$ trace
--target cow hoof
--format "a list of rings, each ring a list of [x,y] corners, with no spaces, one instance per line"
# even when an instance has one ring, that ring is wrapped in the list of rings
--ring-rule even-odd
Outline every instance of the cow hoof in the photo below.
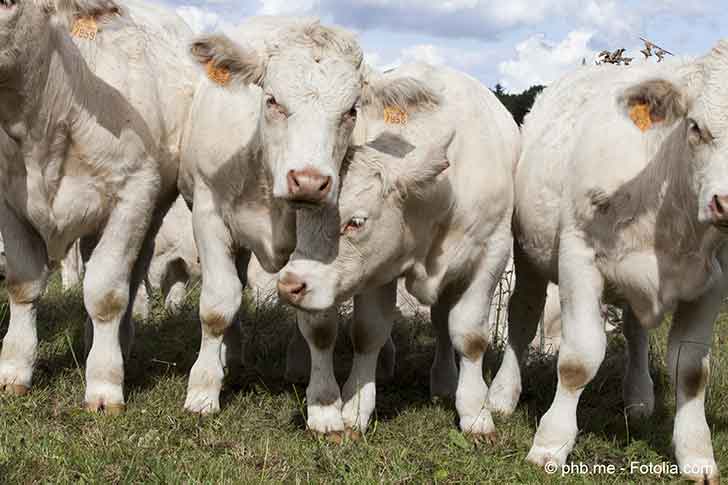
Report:
[[[558,452],[553,454],[552,450],[537,446],[534,445],[529,452],[526,458],[526,461],[535,465],[545,470],[549,474],[555,474],[563,467],[566,461],[566,455],[561,456]],[[568,447],[569,451],[572,448]]]
[[[694,483],[704,485],[720,485],[720,479],[719,470],[715,461],[708,459],[696,459],[688,461],[686,464],[681,465],[681,469],[683,472],[683,478]]]
[[[194,414],[207,415],[218,413],[220,411],[219,398],[216,396],[211,396],[210,393],[200,391],[198,392],[189,391],[184,405],[184,409],[189,412]]]
[[[466,433],[466,436],[476,443],[476,444],[495,445],[498,441],[496,432],[489,433],[482,434],[476,433]]]
[[[346,428],[345,433],[345,437],[349,440],[353,442],[357,442],[361,440],[363,436],[361,432],[358,430],[353,429],[349,427],[350,428]]]
[[[118,416],[124,413],[126,408],[125,403],[105,403],[102,401],[96,401],[94,402],[87,402],[85,405],[86,410],[93,413],[103,413],[110,416]]]
[[[342,444],[344,440],[343,435],[341,432],[330,432],[325,435],[327,441],[328,441],[333,444],[337,445],[341,445]]]
[[[464,416],[460,418],[460,429],[464,434],[474,436],[485,436],[494,435],[496,431],[495,426],[489,413],[485,412],[476,417]]]
[[[15,396],[22,396],[26,395],[29,391],[29,387],[24,385],[18,384],[6,384],[1,386],[0,385],[0,390],[7,394]]]

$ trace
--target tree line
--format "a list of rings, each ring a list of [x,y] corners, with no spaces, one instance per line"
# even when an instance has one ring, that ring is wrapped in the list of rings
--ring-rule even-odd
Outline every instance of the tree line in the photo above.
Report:
[[[519,126],[522,125],[525,116],[530,110],[535,100],[536,96],[542,92],[545,86],[541,85],[535,85],[518,94],[507,93],[501,84],[497,84],[492,91],[504,105],[512,115]]]

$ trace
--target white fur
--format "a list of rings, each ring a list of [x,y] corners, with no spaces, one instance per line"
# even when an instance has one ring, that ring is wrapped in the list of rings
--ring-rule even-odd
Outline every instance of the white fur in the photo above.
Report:
[[[482,373],[482,358],[489,339],[488,320],[490,300],[511,252],[512,171],[519,152],[519,133],[511,117],[491,93],[474,80],[452,70],[419,65],[401,67],[385,77],[413,77],[433,87],[441,101],[440,109],[427,113],[413,113],[405,125],[389,125],[382,119],[368,119],[357,136],[369,146],[355,151],[352,162],[345,166],[338,209],[298,212],[297,250],[280,276],[294,275],[306,283],[306,293],[294,304],[308,311],[327,310],[356,294],[355,319],[361,327],[352,329],[356,363],[344,389],[344,424],[361,432],[366,431],[374,400],[373,365],[391,327],[390,309],[394,306],[395,279],[405,276],[408,290],[423,303],[439,308],[438,335],[452,341],[461,363],[455,398],[462,430],[477,435],[492,435],[495,426],[485,405],[487,390]],[[452,394],[454,371],[450,344],[440,343],[432,374],[433,394]],[[354,219],[367,219],[362,229],[346,232],[347,223]],[[319,379],[312,368],[311,385]]]
[[[623,68],[604,66],[581,69],[552,85],[539,97],[523,128],[523,152],[516,171],[516,207],[515,218],[517,287],[510,306],[510,335],[525,336],[511,340],[496,381],[517,400],[520,389],[519,365],[525,342],[534,335],[548,280],[560,283],[563,333],[559,362],[559,382],[553,404],[542,418],[528,460],[541,465],[552,462],[563,466],[575,443],[578,430],[576,410],[580,394],[598,370],[604,356],[605,340],[600,300],[628,305],[626,330],[629,364],[624,386],[625,404],[632,415],[650,414],[655,402],[647,365],[647,340],[644,330],[658,325],[667,311],[677,310],[673,333],[675,342],[702,342],[681,355],[679,370],[693,379],[678,379],[678,410],[674,440],[678,465],[708,464],[707,480],[718,478],[703,409],[704,391],[708,376],[701,373],[709,352],[710,329],[718,309],[716,302],[724,292],[724,234],[709,224],[702,214],[710,199],[704,193],[723,196],[727,181],[724,171],[711,168],[717,163],[727,164],[725,111],[705,107],[725,106],[728,99],[719,81],[728,73],[724,43],[709,54],[699,60]],[[660,102],[664,112],[647,132],[641,132],[626,115],[630,102],[640,105],[642,99]],[[713,135],[710,142],[698,141],[688,119],[694,119]],[[645,98],[625,99],[634,93],[645,93]],[[670,371],[678,366],[673,356]]]
[[[6,78],[0,91],[0,123],[4,137],[0,186],[4,208],[0,223],[7,247],[12,247],[8,269],[11,305],[10,339],[5,339],[0,360],[0,388],[14,382],[29,387],[35,351],[35,318],[32,309],[45,283],[47,262],[60,260],[74,241],[86,235],[99,240],[90,257],[84,281],[84,302],[93,322],[93,340],[86,366],[86,405],[92,409],[117,409],[124,405],[122,344],[128,348],[133,332],[125,316],[131,288],[136,289],[146,258],[138,258],[153,235],[152,229],[173,199],[179,162],[179,145],[197,74],[184,55],[183,45],[189,33],[180,18],[162,7],[153,7],[159,16],[146,13],[147,4],[135,1],[124,8],[108,1],[80,1],[19,2],[10,15],[0,19],[0,70]],[[99,31],[94,40],[71,38],[70,28],[78,15],[96,15]]]

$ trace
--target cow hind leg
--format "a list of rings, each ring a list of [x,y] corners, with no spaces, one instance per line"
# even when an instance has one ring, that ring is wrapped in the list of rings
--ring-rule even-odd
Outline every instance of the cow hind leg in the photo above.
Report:
[[[0,227],[2,231],[7,259],[7,288],[10,311],[10,320],[8,330],[2,341],[2,349],[0,353],[0,391],[17,395],[24,395],[30,388],[37,352],[37,337],[36,320],[37,304],[44,291],[48,275],[47,256],[44,242],[32,229],[21,221],[4,203],[0,203]]]
[[[649,372],[649,337],[648,332],[641,324],[629,307],[624,307],[623,312],[623,331],[626,341],[626,356],[625,373],[623,381],[623,397],[625,410],[632,419],[642,419],[653,415],[655,404],[654,385]]]
[[[710,354],[714,322],[720,310],[721,298],[725,288],[716,288],[696,301],[679,305],[674,317],[668,343],[667,365],[676,391],[676,401],[677,409],[674,422],[673,443],[675,455],[683,477],[701,484],[716,484],[720,482],[719,469],[715,461],[711,439],[711,433],[705,416],[705,398],[710,375]]]
[[[540,275],[537,269],[528,261],[527,257],[516,243],[514,254],[514,262],[516,274],[515,289],[509,302],[508,321],[508,339],[502,363],[491,385],[488,398],[489,410],[509,417],[516,409],[522,390],[522,368],[528,355],[529,345],[535,337],[546,300],[548,281]]]
[[[354,437],[366,432],[376,401],[376,384],[377,364],[381,350],[391,338],[391,333],[396,305],[396,281],[380,288],[362,293],[354,298],[354,319],[351,326],[350,332],[354,353],[354,359],[349,377],[343,388],[344,403],[342,413],[345,425]]]
[[[509,227],[502,237],[491,236],[485,257],[473,274],[473,278],[462,291],[453,290],[449,296],[451,307],[448,318],[450,335],[454,347],[460,359],[460,365],[455,399],[455,403],[460,419],[460,427],[462,431],[476,438],[491,441],[495,440],[495,426],[487,404],[488,388],[483,377],[483,361],[490,342],[489,314],[493,295],[508,262],[512,241]]]
[[[168,263],[161,281],[161,289],[165,303],[165,308],[169,313],[174,314],[178,313],[183,304],[187,294],[187,285],[190,278],[185,264],[182,259],[176,259]]]

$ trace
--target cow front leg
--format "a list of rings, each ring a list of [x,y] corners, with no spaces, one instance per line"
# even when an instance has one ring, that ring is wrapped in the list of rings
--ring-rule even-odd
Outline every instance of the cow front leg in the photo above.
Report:
[[[149,208],[156,206],[156,199],[151,190],[145,194],[139,189],[144,185],[140,182],[132,185],[140,191],[131,194],[120,194],[118,203],[111,214],[87,264],[83,287],[85,307],[91,320],[91,331],[87,333],[92,339],[86,362],[86,383],[85,404],[89,411],[104,411],[110,414],[118,414],[126,408],[123,391],[125,357],[129,357],[134,332],[130,305],[133,301],[143,269],[141,259],[149,257],[149,246],[153,246],[153,229],[150,235],[152,217]]]
[[[362,293],[354,298],[354,318],[350,331],[354,354],[353,362],[349,377],[343,388],[344,403],[342,413],[345,427],[355,436],[366,431],[376,403],[376,378],[379,354],[390,338],[396,308],[397,280],[380,288]]]
[[[48,275],[47,256],[44,242],[34,230],[18,218],[4,203],[0,202],[0,225],[5,245],[5,252],[7,256],[6,281],[10,310],[10,319],[8,331],[2,341],[2,350],[0,354],[0,391],[17,395],[24,395],[30,389],[37,353],[37,339],[36,320],[37,304],[44,291]]]
[[[560,242],[559,267],[560,290],[562,309],[562,339],[558,361],[558,385],[553,403],[540,422],[527,460],[540,466],[563,466],[575,444],[578,431],[576,414],[579,399],[584,389],[595,376],[604,358],[606,347],[606,336],[602,318],[600,300],[604,283],[594,261],[594,253],[579,234],[569,232],[562,235]]]
[[[298,325],[302,335],[308,344],[310,353],[311,370],[308,387],[306,391],[308,416],[307,421],[308,428],[314,432],[328,435],[336,439],[340,439],[340,435],[344,430],[344,423],[342,417],[342,402],[340,390],[334,374],[333,356],[338,328],[338,314],[335,308],[328,311],[313,314],[297,311]]]
[[[626,341],[626,355],[625,374],[623,380],[623,399],[626,412],[631,418],[638,419],[647,418],[653,414],[655,405],[654,385],[649,372],[649,333],[640,323],[629,306],[626,306],[623,310],[623,331]]]
[[[236,268],[234,245],[230,232],[217,212],[211,196],[206,192],[201,194],[196,192],[193,208],[193,224],[195,239],[198,248],[202,273],[202,288],[200,300],[201,341],[199,355],[191,370],[184,409],[194,413],[207,414],[215,413],[220,410],[219,398],[226,367],[225,337],[235,320],[242,302],[242,285]]]
[[[514,264],[516,275],[514,292],[509,301],[508,318],[508,339],[502,363],[496,375],[491,384],[488,397],[489,409],[494,412],[509,416],[515,411],[522,391],[522,368],[528,356],[529,346],[537,333],[539,321],[542,316],[546,299],[548,282],[530,262],[524,253],[516,243],[514,253]]]
[[[676,391],[676,411],[673,436],[673,444],[676,459],[684,478],[703,484],[718,484],[720,480],[719,469],[715,461],[711,439],[711,433],[705,417],[705,397],[710,375],[710,354],[714,322],[719,312],[725,288],[716,288],[696,301],[680,303],[674,317],[668,343],[667,365]]]

